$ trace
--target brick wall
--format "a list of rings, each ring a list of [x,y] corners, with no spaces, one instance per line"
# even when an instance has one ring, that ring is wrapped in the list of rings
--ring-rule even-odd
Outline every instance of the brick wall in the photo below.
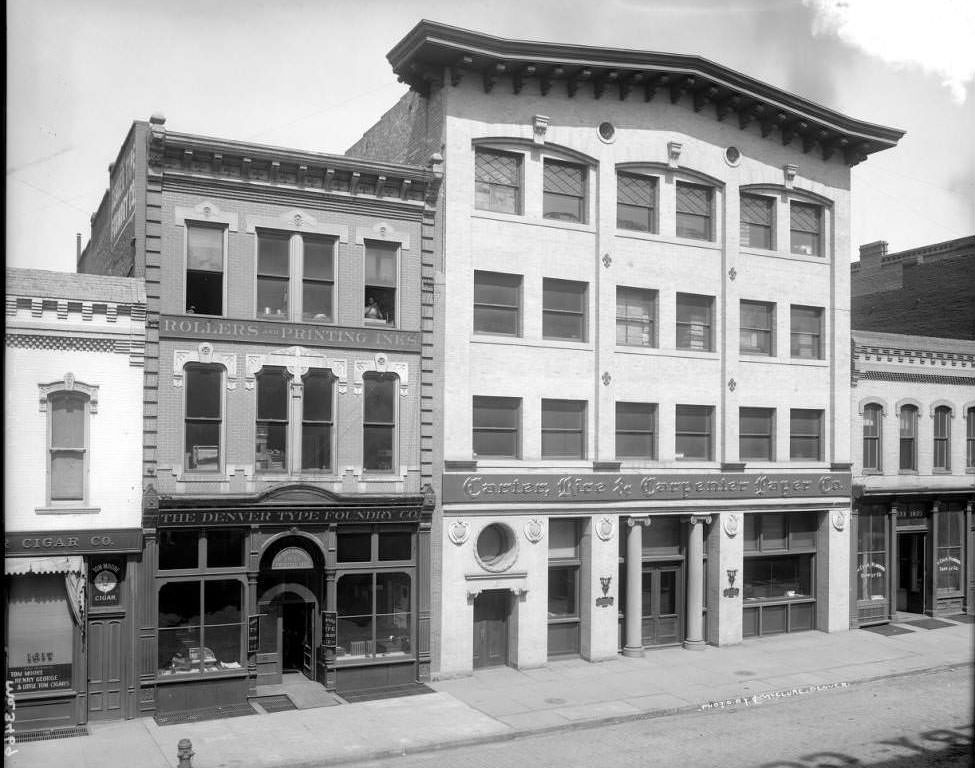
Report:
[[[411,89],[363,135],[361,139],[346,151],[347,155],[371,160],[425,165],[433,153],[441,151],[440,140],[442,129],[442,99],[440,89],[427,99]]]

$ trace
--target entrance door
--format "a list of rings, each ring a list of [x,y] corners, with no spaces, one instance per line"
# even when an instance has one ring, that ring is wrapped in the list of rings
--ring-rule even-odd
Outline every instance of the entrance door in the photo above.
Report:
[[[123,652],[124,621],[122,617],[96,619],[88,621],[88,720],[104,720],[121,718],[123,714],[123,660],[126,656]]]
[[[473,642],[473,665],[474,669],[505,665],[508,660],[508,618],[510,611],[510,592],[506,590],[489,590],[481,593],[474,601]]]
[[[312,604],[303,603],[282,603],[281,608],[281,658],[283,672],[300,671],[308,677],[313,678]]]
[[[681,585],[682,568],[680,563],[668,564],[644,564],[642,579],[642,638],[644,646],[678,644],[682,639],[682,607],[683,599]]]
[[[924,532],[898,533],[898,578],[897,611],[921,614],[926,610],[926,544],[927,534]]]

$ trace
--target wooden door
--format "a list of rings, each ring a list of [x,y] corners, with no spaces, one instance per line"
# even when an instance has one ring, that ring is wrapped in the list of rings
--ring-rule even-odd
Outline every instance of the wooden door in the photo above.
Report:
[[[118,719],[123,716],[124,666],[123,658],[124,618],[120,617],[108,618],[91,619],[87,624],[88,662],[88,720],[99,720]]]
[[[642,583],[643,615],[643,642],[644,646],[665,645],[679,643],[682,638],[682,607],[683,599],[681,585],[682,568],[680,564],[666,564],[656,565],[644,564]]]
[[[922,614],[926,608],[926,573],[927,569],[926,546],[927,533],[918,532],[899,534],[898,551],[898,601],[897,610],[909,613]]]
[[[475,669],[505,665],[508,660],[508,618],[510,611],[510,592],[506,590],[488,590],[480,594],[474,601],[473,642],[473,665]]]

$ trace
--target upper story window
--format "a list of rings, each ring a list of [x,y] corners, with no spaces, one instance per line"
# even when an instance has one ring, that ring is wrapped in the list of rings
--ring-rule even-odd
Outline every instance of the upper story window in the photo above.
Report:
[[[679,460],[704,460],[709,461],[713,459],[713,416],[714,408],[710,406],[686,405],[676,405],[675,434],[675,458]]]
[[[657,292],[653,290],[618,286],[616,296],[616,340],[618,345],[655,347],[657,343],[656,334]]]
[[[49,415],[49,441],[48,460],[49,496],[51,502],[83,501],[87,498],[88,460],[88,433],[89,397],[81,392],[71,391],[56,391],[48,395]]]
[[[616,402],[616,410],[615,441],[617,458],[656,459],[656,405],[648,403]]]
[[[938,406],[934,412],[934,430],[933,434],[934,440],[933,468],[936,470],[947,471],[951,470],[950,441],[950,421],[952,416],[951,409],[947,406]]]
[[[975,468],[975,406],[968,408],[966,412],[966,468]]]
[[[823,359],[823,347],[822,343],[823,327],[823,308],[793,305],[791,309],[791,354],[792,358],[815,359]]]
[[[868,471],[882,471],[882,407],[876,403],[869,403],[863,409],[863,431],[862,435],[863,445],[863,470]]]
[[[772,356],[774,351],[775,304],[741,300],[740,305],[740,353],[745,354]]]
[[[478,458],[498,458],[517,459],[520,455],[521,398],[474,396],[473,401],[473,455]]]
[[[367,322],[391,325],[396,325],[397,268],[398,244],[366,240],[365,245],[365,309],[364,316]]]
[[[288,468],[288,424],[289,378],[283,369],[262,369],[256,376],[257,402],[257,413],[255,455],[255,469],[259,471],[272,472],[286,472]]]
[[[521,214],[522,156],[487,149],[477,148],[475,152],[475,208],[485,210],[511,214]]]
[[[619,172],[617,176],[617,228],[653,233],[657,231],[656,219],[657,201],[657,181],[655,177]]]
[[[810,256],[820,256],[824,255],[822,244],[822,225],[823,219],[821,206],[793,201],[790,205],[790,248],[792,253]]]
[[[565,221],[586,223],[586,196],[587,168],[580,165],[545,158],[543,177],[543,217]]]
[[[770,408],[760,408],[744,407],[739,409],[739,460],[775,461],[775,443],[774,439],[775,429],[775,410]]]
[[[912,405],[905,405],[900,408],[899,421],[899,470],[917,471],[917,436],[918,408]]]
[[[398,378],[395,374],[370,372],[363,375],[363,470],[371,472],[393,472],[396,459],[396,395]]]
[[[187,313],[211,315],[223,315],[223,285],[225,228],[221,226],[204,225],[186,222],[186,276],[185,309]]]
[[[306,471],[326,471],[332,469],[332,438],[334,418],[333,411],[333,402],[334,378],[329,371],[312,369],[303,377],[302,398],[301,448],[301,470]]]
[[[677,226],[676,233],[678,237],[709,241],[713,240],[713,189],[706,186],[677,181],[676,186],[676,208]]]
[[[821,461],[823,457],[823,411],[810,409],[792,409],[790,416],[790,459],[795,460],[802,460]]]
[[[542,399],[541,434],[542,442],[541,451],[543,459],[584,459],[586,455],[586,401]]]
[[[713,351],[713,308],[714,298],[709,296],[678,293],[677,298],[676,343],[677,348],[698,351]]]
[[[768,249],[774,248],[774,224],[775,202],[772,198],[758,195],[742,194],[740,198],[740,246],[745,247]]]
[[[335,242],[333,238],[294,234],[269,230],[259,230],[257,234],[257,315],[262,318],[298,322],[334,322],[334,276]]]
[[[587,333],[586,321],[587,307],[587,283],[549,278],[543,278],[543,337],[547,339],[559,339],[577,341],[586,341]]]
[[[223,370],[217,366],[194,365],[186,367],[184,374],[185,384],[184,451],[184,468],[189,471],[200,472],[219,472],[221,461],[222,408],[222,390]]]
[[[518,275],[481,271],[474,271],[474,296],[473,300],[474,332],[479,333],[515,336],[521,336],[521,312],[522,276]]]

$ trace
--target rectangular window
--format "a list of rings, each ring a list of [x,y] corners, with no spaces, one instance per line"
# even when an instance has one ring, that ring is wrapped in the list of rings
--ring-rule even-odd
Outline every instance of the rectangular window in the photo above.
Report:
[[[791,253],[811,256],[822,256],[822,210],[819,206],[795,202],[791,202],[790,209]]]
[[[933,466],[934,470],[949,471],[951,466],[950,457],[950,428],[951,410],[946,406],[939,406],[934,413],[934,443]]]
[[[185,369],[185,400],[184,469],[197,472],[217,472],[220,468],[220,450],[222,419],[222,373],[219,368],[211,366],[192,366]]]
[[[741,300],[740,305],[740,353],[749,354],[771,356],[775,353],[773,344],[775,317],[775,304]]]
[[[676,214],[677,218],[676,233],[678,237],[709,241],[713,239],[713,190],[709,187],[678,181],[676,185]]]
[[[398,377],[392,374],[368,373],[363,375],[363,467],[365,471],[380,472],[392,472],[395,456],[395,414]]]
[[[398,244],[385,243],[374,241],[365,241],[365,306],[364,317],[369,324],[377,324],[396,325],[397,264]]]
[[[224,228],[186,223],[187,251],[186,292],[185,311],[189,313],[212,315],[222,315],[224,258]]]
[[[655,347],[657,345],[656,332],[657,292],[653,290],[633,288],[618,286],[616,293],[616,339],[618,345]]]
[[[520,455],[520,446],[521,398],[474,396],[473,401],[473,451],[475,458],[487,457],[517,459]]]
[[[338,660],[393,657],[404,657],[412,655],[411,630],[411,574],[404,572],[379,572],[343,574],[337,579],[336,592],[337,624],[337,654]]]
[[[863,410],[863,429],[862,433],[863,449],[863,470],[881,471],[881,425],[882,409],[879,404],[867,404]]]
[[[883,508],[878,506],[863,506],[858,517],[857,596],[858,600],[882,601],[887,599],[887,561],[886,530],[887,516]]]
[[[257,235],[258,258],[257,279],[257,312],[259,317],[282,320],[288,318],[288,291],[290,275],[290,234],[281,232],[259,231]]]
[[[969,407],[966,412],[966,468],[975,468],[975,407]]]
[[[330,470],[332,466],[333,390],[334,379],[329,371],[321,370],[310,370],[303,379],[302,396],[302,427],[301,440],[302,470],[319,472]]]
[[[686,405],[676,405],[675,442],[675,458],[679,460],[702,460],[711,461],[713,457],[713,406]]]
[[[204,674],[241,669],[243,628],[243,585],[239,579],[209,579],[162,583],[158,593],[158,673],[159,677],[184,674]]]
[[[901,408],[899,418],[899,470],[916,471],[917,467],[917,454],[916,450],[917,430],[917,418],[918,412],[916,406],[906,405]]]
[[[302,236],[303,264],[302,299],[302,320],[309,322],[334,322],[334,263],[335,241],[329,238],[306,236]]]
[[[617,228],[648,232],[656,232],[656,200],[657,180],[653,177],[624,173],[617,173]]]
[[[542,459],[584,459],[586,455],[586,401],[581,401],[543,399],[541,424],[542,430]]]
[[[586,192],[587,170],[584,166],[553,160],[545,159],[544,163],[543,182],[543,217],[571,222],[586,223]]]
[[[676,345],[678,349],[685,349],[697,351],[713,351],[713,297],[691,294],[677,293]]]
[[[656,405],[648,403],[636,403],[616,402],[616,458],[634,458],[656,460]]]
[[[514,336],[521,336],[521,306],[522,276],[518,275],[481,271],[474,271],[474,333],[481,333]]]
[[[37,683],[29,682],[40,676],[45,682],[46,694],[72,688],[75,626],[69,601],[76,599],[66,591],[66,581],[75,579],[62,573],[29,573],[5,577],[5,661],[7,666],[8,694],[38,694]],[[14,707],[9,706],[7,737],[13,733]],[[17,707],[24,705],[18,698]]]
[[[821,461],[823,457],[823,411],[806,409],[792,409],[790,416],[790,459],[795,460],[802,460]]]
[[[255,467],[258,471],[273,472],[286,472],[288,468],[287,448],[288,444],[288,425],[289,379],[284,371],[276,369],[265,369],[256,375],[257,401],[256,442],[255,447]]]
[[[475,149],[475,208],[511,214],[521,214],[522,157],[518,155],[483,149]]]
[[[745,247],[768,249],[773,249],[774,200],[768,197],[756,195],[742,194],[740,198],[740,246]]]
[[[549,524],[548,612],[548,653],[549,657],[577,653],[580,649],[579,578],[581,564],[579,538],[579,521],[572,519],[550,519]]]
[[[86,496],[86,461],[88,397],[82,393],[71,391],[58,391],[50,394],[48,398],[50,417],[49,472],[51,501],[83,501]]]
[[[949,593],[960,592],[962,588],[962,533],[964,526],[963,512],[958,508],[938,513],[936,518],[937,528],[936,573],[936,585],[938,593]]]
[[[791,354],[792,358],[811,359],[823,359],[823,347],[821,341],[823,330],[823,308],[792,305],[791,310]]]
[[[774,418],[775,410],[770,408],[752,408],[744,407],[739,409],[739,460],[770,461],[775,461],[774,440]]]
[[[543,337],[547,339],[559,339],[577,341],[586,341],[587,329],[587,283],[548,278],[543,278]]]

